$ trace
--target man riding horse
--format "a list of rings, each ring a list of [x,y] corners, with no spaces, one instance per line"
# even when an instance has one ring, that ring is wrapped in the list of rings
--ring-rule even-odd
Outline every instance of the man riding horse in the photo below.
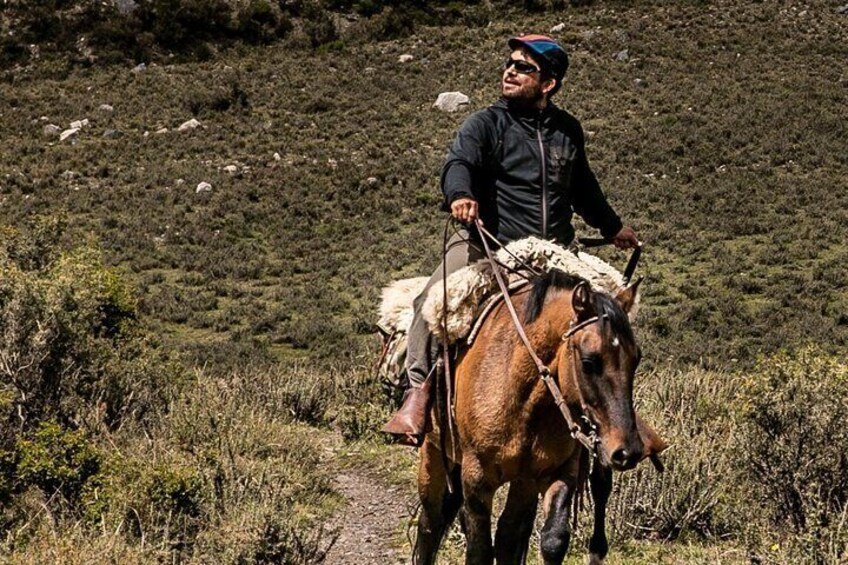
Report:
[[[443,263],[435,271],[414,303],[414,316],[408,335],[406,366],[410,385],[401,408],[383,430],[398,435],[403,442],[418,445],[425,430],[432,377],[438,346],[421,313],[423,302],[429,289],[448,275],[484,257],[479,234],[472,224],[479,218],[502,244],[534,235],[566,246],[575,238],[571,220],[574,211],[622,250],[640,245],[635,230],[624,225],[608,203],[587,160],[583,130],[577,119],[551,102],[551,97],[560,90],[569,63],[567,53],[554,39],[543,35],[523,35],[507,41],[511,52],[503,65],[500,99],[494,104],[469,116],[460,127],[443,166],[441,182],[445,205],[455,219],[472,227],[460,231],[450,239]]]

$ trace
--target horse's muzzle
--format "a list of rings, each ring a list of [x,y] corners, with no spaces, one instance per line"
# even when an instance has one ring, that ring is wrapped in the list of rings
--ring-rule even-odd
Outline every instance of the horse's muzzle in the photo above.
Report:
[[[636,448],[620,447],[614,451],[610,456],[610,461],[611,465],[615,470],[622,471],[628,470],[634,468],[642,458],[643,454],[641,447]]]

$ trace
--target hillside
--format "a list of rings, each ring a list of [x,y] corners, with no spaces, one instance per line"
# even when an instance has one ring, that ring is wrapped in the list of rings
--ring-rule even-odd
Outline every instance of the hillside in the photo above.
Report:
[[[156,559],[169,552],[202,562],[229,541],[224,531],[249,513],[235,490],[225,499],[238,510],[212,504],[215,480],[238,481],[274,458],[298,468],[277,485],[312,497],[290,531],[325,520],[336,505],[326,475],[311,478],[307,461],[317,461],[309,425],[371,447],[394,464],[372,429],[389,413],[367,368],[377,351],[373,325],[380,288],[396,278],[429,273],[438,262],[443,221],[437,178],[447,144],[465,115],[494,101],[506,37],[565,23],[555,35],[569,49],[572,65],[557,102],[580,118],[587,133],[589,158],[613,206],[647,243],[639,271],[647,277],[636,332],[646,356],[639,400],[661,430],[678,442],[665,483],[642,472],[622,484],[620,498],[635,502],[615,520],[617,539],[640,537],[693,540],[700,545],[728,539],[761,561],[789,562],[811,546],[788,543],[799,531],[833,547],[821,560],[845,558],[846,534],[827,529],[835,511],[828,494],[809,495],[826,507],[824,523],[787,526],[775,517],[748,530],[740,509],[739,443],[757,435],[757,420],[743,400],[777,398],[775,418],[785,418],[794,397],[819,407],[821,398],[839,399],[848,331],[848,122],[846,112],[848,14],[835,2],[600,2],[578,7],[558,3],[536,12],[476,6],[472,15],[439,25],[379,26],[363,15],[332,15],[339,32],[314,48],[298,22],[261,46],[233,40],[181,60],[157,48],[133,53],[147,58],[145,68],[118,53],[95,63],[44,56],[10,62],[0,72],[0,214],[9,260],[20,266],[18,246],[55,220],[50,254],[86,246],[133,290],[133,313],[152,351],[182,379],[161,406],[162,420],[105,431],[88,426],[92,443],[108,453],[108,436],[143,462],[143,429],[165,442],[156,464],[184,471],[204,513],[215,506],[217,526],[188,512],[180,544],[164,536],[154,555],[132,536],[121,547],[139,559]],[[222,466],[214,473],[190,442],[219,428],[190,425],[194,403],[232,418],[229,440],[239,444],[238,429],[256,439],[297,436],[294,452],[263,454],[243,444],[247,463],[225,467],[226,447],[209,444]],[[832,433],[811,415],[813,458],[848,448],[843,433],[817,444]],[[472,103],[452,115],[431,108],[438,93],[450,90],[467,93]],[[269,515],[283,507],[260,486],[251,501]],[[806,372],[821,376],[805,395],[785,391]],[[770,517],[776,485],[766,480],[761,501]],[[97,534],[80,527],[66,537],[68,547]],[[16,539],[4,549],[17,557],[26,553],[26,542]],[[89,120],[66,140],[58,138],[76,120]],[[257,410],[242,422],[245,398],[257,401]],[[834,486],[837,507],[844,512],[846,491]],[[165,510],[157,509],[149,518],[161,531]],[[7,529],[36,504],[4,519]],[[606,252],[604,257],[623,265],[627,256]],[[640,489],[651,492],[650,504],[634,498]],[[832,479],[834,461],[816,470]],[[670,496],[667,489],[687,486],[692,492]],[[74,430],[72,414],[58,423]],[[716,456],[706,449],[720,435]],[[200,125],[179,132],[191,118]]]

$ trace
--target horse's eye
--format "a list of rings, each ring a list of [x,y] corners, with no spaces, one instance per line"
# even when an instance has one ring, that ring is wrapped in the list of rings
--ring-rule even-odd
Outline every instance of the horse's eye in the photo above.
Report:
[[[590,357],[585,357],[581,359],[582,369],[583,373],[588,375],[591,374],[600,374],[602,366],[601,359],[595,355]]]

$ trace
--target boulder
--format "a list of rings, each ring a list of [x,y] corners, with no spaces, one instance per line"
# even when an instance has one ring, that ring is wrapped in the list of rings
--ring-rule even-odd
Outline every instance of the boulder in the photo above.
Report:
[[[201,123],[193,118],[181,124],[178,128],[178,131],[187,131],[195,129],[201,127]]]
[[[105,112],[113,112],[114,110],[113,106],[112,106],[108,104],[101,104],[98,108],[100,111]]]
[[[615,55],[615,59],[620,62],[627,62],[629,59],[629,51],[626,49],[620,51]]]
[[[73,128],[62,131],[60,135],[60,141],[64,141],[68,139],[75,138],[81,129],[78,128]]]
[[[228,165],[223,168],[224,171],[230,174],[234,174],[238,171],[238,167],[235,165]]]
[[[399,56],[398,61],[401,63],[406,63],[412,61],[414,58],[414,56],[410,54],[403,54]]]
[[[566,27],[565,23],[560,23],[550,28],[550,33],[557,33],[562,32],[565,28]]]
[[[62,130],[59,126],[52,124],[48,124],[43,126],[42,130],[44,135],[48,137],[55,137],[59,135]]]
[[[467,95],[460,92],[444,92],[439,94],[437,99],[433,106],[443,111],[450,112],[455,112],[462,106],[468,104],[470,100]]]
[[[204,181],[199,183],[196,188],[196,193],[200,193],[211,192],[212,190],[212,185],[209,183]]]
[[[71,122],[70,127],[72,129],[83,129],[81,128],[86,127],[89,125],[89,121],[86,117],[85,119],[79,120],[78,120]]]

